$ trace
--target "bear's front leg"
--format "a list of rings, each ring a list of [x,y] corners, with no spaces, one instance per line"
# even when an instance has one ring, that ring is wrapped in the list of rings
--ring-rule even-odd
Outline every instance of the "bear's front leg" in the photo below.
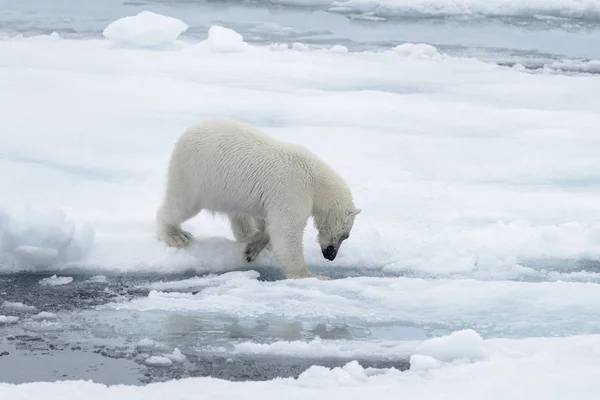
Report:
[[[303,253],[303,230],[306,220],[303,224],[288,217],[283,218],[271,218],[269,222],[267,230],[269,234],[271,247],[274,255],[287,279],[294,279],[309,278],[313,277],[324,280],[332,279],[325,276],[315,274],[309,271],[305,263]]]

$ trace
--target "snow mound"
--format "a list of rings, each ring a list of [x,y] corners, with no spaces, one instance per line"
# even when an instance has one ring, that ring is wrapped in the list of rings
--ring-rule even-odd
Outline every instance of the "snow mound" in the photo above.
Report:
[[[0,315],[0,325],[4,325],[13,324],[17,323],[19,321],[19,317],[13,316],[8,316]]]
[[[73,281],[73,277],[59,277],[56,275],[54,275],[48,278],[44,278],[39,281],[39,284],[45,286],[57,286],[64,285],[68,284]]]
[[[439,337],[428,340],[419,345],[416,350],[416,354],[428,356],[443,362],[465,361],[472,362],[481,360],[486,358],[487,352],[484,345],[484,340],[478,333],[473,330],[468,329],[454,332],[447,336]],[[418,366],[431,365],[433,361],[426,359],[418,358],[416,359]]]
[[[208,37],[204,43],[205,43],[210,51],[214,53],[237,53],[245,51],[250,46],[244,42],[243,36],[234,30],[213,24],[208,31]]]
[[[149,11],[142,11],[136,15],[121,18],[111,23],[104,29],[103,34],[106,38],[117,43],[121,44],[145,47],[159,46],[172,43],[184,32],[190,27],[179,19],[154,13]]]
[[[410,370],[415,371],[424,371],[441,368],[443,366],[443,362],[433,357],[425,355],[415,354],[410,357]]]
[[[352,361],[342,367],[338,367],[331,369],[321,366],[313,366],[301,373],[296,382],[297,386],[301,387],[322,388],[326,388],[342,386],[358,386],[366,382],[369,379],[363,367],[356,361]]]
[[[346,46],[340,45],[335,45],[331,47],[329,51],[333,53],[343,54],[347,54],[349,51],[349,50]]]
[[[403,43],[405,44],[398,45],[393,48],[393,51],[397,54],[403,57],[419,59],[437,59],[441,57],[441,55],[435,47],[427,44],[423,44]]]
[[[306,52],[310,50],[310,48],[306,45],[302,43],[298,42],[294,42],[292,45],[292,50],[300,52]]]
[[[145,360],[145,364],[152,366],[157,366],[162,367],[171,366],[173,362],[172,360],[166,357],[160,356],[152,356]]]
[[[0,209],[0,271],[7,272],[20,270],[48,268],[61,263],[79,260],[88,255],[91,249],[95,233],[94,229],[87,224],[77,224],[68,218],[66,214],[58,210],[46,211],[28,209],[21,212],[8,212]]]

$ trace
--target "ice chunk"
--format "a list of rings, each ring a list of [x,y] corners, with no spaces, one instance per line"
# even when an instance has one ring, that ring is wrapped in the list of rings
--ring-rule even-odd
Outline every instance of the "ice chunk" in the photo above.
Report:
[[[19,317],[13,316],[8,316],[0,315],[0,325],[4,325],[13,324],[17,323],[19,321]]]
[[[179,19],[162,15],[148,11],[143,11],[134,16],[129,16],[121,18],[111,23],[103,30],[103,36],[110,40],[122,44],[145,47],[148,46],[158,46],[168,44],[174,42],[181,34],[187,30],[189,26]]]
[[[23,303],[19,302],[13,302],[5,301],[0,305],[0,309],[1,308],[13,311],[22,312],[32,312],[36,311],[36,307],[27,305]]]
[[[156,341],[148,338],[144,338],[140,340],[135,345],[138,350],[147,350],[145,351],[156,349],[164,349],[165,347],[166,346],[161,343]]]
[[[29,331],[36,332],[52,332],[61,331],[64,329],[63,325],[57,322],[53,321],[49,321],[44,319],[45,320],[33,321],[28,322],[24,325],[24,329]]]
[[[160,356],[152,356],[148,358],[145,361],[146,364],[152,366],[158,366],[162,367],[171,366],[173,362],[172,360],[166,357]]]
[[[208,29],[208,37],[205,43],[210,51],[216,53],[232,53],[243,52],[248,48],[248,44],[244,42],[243,36],[234,30],[225,27],[214,25]]]
[[[408,358],[410,353],[414,351],[416,343],[408,342],[382,342],[378,341],[370,342],[343,340],[324,340],[317,338],[308,342],[302,341],[279,341],[267,344],[265,343],[243,342],[235,344],[235,348],[234,352],[237,354],[265,354],[292,357],[307,357],[358,358],[368,358],[375,357],[379,359],[392,360],[404,360]]]
[[[37,314],[32,316],[31,318],[35,320],[53,320],[57,319],[57,315],[53,313],[49,312],[41,312]]]
[[[169,354],[165,356],[174,362],[182,363],[183,362],[186,360],[186,356],[178,349],[180,348],[175,348],[173,352],[170,354]]]
[[[59,277],[56,275],[54,275],[48,278],[44,278],[39,281],[40,284],[46,286],[57,286],[64,285],[68,284],[73,281],[73,277]]]

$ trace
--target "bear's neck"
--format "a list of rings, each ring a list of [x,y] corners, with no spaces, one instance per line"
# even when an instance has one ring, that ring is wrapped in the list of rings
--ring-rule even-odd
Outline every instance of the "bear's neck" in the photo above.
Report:
[[[314,181],[313,215],[319,215],[323,216],[335,211],[344,210],[352,203],[352,200],[350,192],[340,175],[325,164],[323,167],[319,168],[320,173],[315,173],[313,177]]]

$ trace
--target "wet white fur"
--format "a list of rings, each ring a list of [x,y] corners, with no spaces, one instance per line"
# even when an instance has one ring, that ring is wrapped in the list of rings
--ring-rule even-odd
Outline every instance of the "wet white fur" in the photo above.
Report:
[[[192,239],[192,234],[181,229],[181,224],[204,210],[228,215],[234,236],[238,242],[246,243],[244,257],[247,262],[253,261],[265,247],[271,250],[287,278],[322,277],[313,274],[307,269],[303,254],[303,234],[308,218],[312,215],[319,234],[319,240],[322,250],[332,244],[340,244],[352,229],[355,217],[361,210],[355,208],[350,190],[340,176],[330,167],[304,147],[275,139],[247,124],[233,120],[219,118],[205,121],[188,128],[178,140],[172,153],[168,169],[166,191],[163,203],[157,212],[157,236],[170,246],[185,247]]]

